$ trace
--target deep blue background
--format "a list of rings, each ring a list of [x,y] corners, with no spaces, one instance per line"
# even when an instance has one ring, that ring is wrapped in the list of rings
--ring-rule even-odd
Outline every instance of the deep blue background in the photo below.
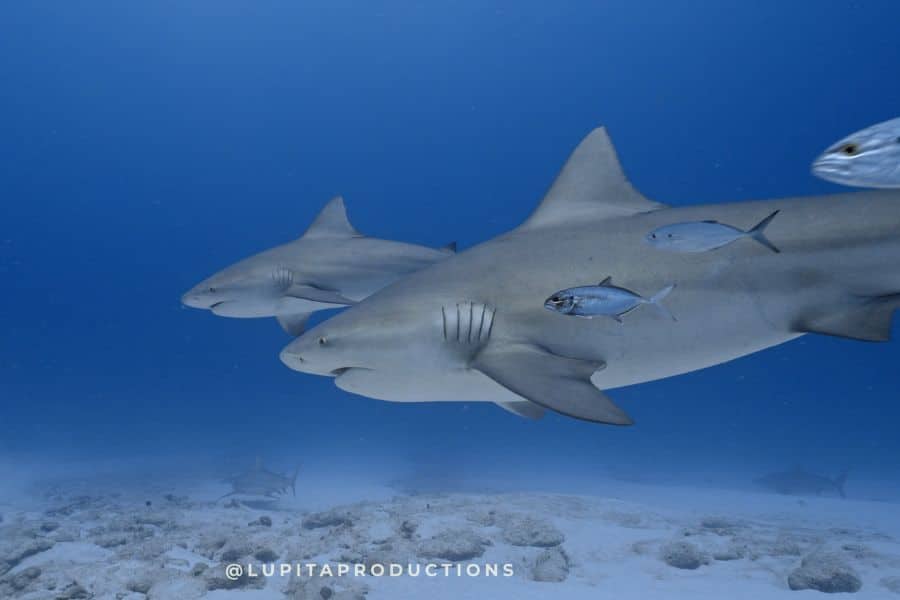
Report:
[[[355,227],[370,235],[434,245],[457,239],[464,248],[514,227],[530,212],[575,144],[596,124],[608,125],[631,180],[649,197],[676,205],[834,192],[839,188],[809,176],[809,162],[823,147],[853,130],[900,114],[900,5],[893,1],[523,2],[209,2],[5,2],[0,17],[0,454],[75,456],[216,452],[243,447],[270,452],[292,445],[307,453],[465,456],[535,467],[536,476],[563,457],[589,470],[634,460],[689,468],[805,464],[825,470],[900,472],[898,341],[879,345],[810,337],[706,371],[612,392],[639,423],[630,429],[600,427],[554,416],[538,423],[525,422],[488,405],[395,405],[347,395],[326,379],[292,373],[276,357],[288,340],[272,320],[229,320],[179,306],[180,293],[210,273],[244,256],[298,236],[329,197],[342,192]]]

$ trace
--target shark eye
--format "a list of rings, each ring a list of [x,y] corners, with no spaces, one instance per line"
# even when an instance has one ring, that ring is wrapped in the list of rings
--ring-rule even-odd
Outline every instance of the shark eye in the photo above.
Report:
[[[211,293],[215,293],[217,291],[215,287],[209,287],[208,290]]]
[[[327,340],[325,336],[318,338],[318,344],[321,346],[323,346],[327,344]]]
[[[841,147],[838,151],[848,156],[853,156],[858,154],[860,150],[859,146],[854,143],[848,143]]]
[[[656,239],[657,237],[655,233],[651,233],[650,235],[651,239]]]

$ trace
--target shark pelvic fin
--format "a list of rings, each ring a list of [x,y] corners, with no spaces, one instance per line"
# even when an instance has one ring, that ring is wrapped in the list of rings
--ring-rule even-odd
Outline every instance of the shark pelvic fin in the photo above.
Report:
[[[596,371],[606,365],[602,362],[581,360],[560,356],[534,345],[526,344],[488,346],[478,354],[470,366],[489,377],[502,386],[530,401],[570,417],[593,422],[620,425],[631,425],[633,420],[590,382],[590,377]]]
[[[541,406],[532,402],[524,401],[520,402],[497,402],[496,405],[505,410],[518,416],[533,420],[538,420],[544,417],[545,409]]]
[[[882,342],[890,340],[893,313],[900,305],[900,293],[864,298],[860,304],[834,312],[800,320],[794,326],[794,332],[814,333],[872,342]]]
[[[664,205],[647,199],[631,186],[624,174],[611,141],[605,129],[601,127],[594,130],[583,139],[570,156],[538,207],[520,228],[529,229],[578,222],[585,219],[612,218],[632,215],[664,208]]]
[[[348,218],[343,198],[337,195],[326,204],[306,231],[303,236],[307,238],[342,237],[361,237],[360,233],[353,227]]]
[[[285,332],[295,337],[303,333],[310,313],[297,313],[293,314],[280,314],[275,316],[279,324]]]

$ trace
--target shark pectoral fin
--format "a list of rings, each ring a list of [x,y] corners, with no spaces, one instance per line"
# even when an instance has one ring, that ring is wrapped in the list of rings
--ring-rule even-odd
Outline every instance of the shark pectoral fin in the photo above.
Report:
[[[297,284],[292,286],[285,294],[286,296],[325,304],[330,304],[338,306],[345,306],[355,304],[355,301],[345,297],[338,292],[321,288],[310,284]]]
[[[900,305],[900,293],[866,299],[862,305],[853,307],[848,309],[801,320],[794,325],[794,332],[813,333],[873,342],[882,342],[890,340],[893,313]]]
[[[580,221],[586,218],[612,218],[632,215],[664,208],[665,205],[651,201],[636,191],[626,179],[611,141],[605,129],[601,127],[594,130],[582,140],[570,156],[542,201],[521,228],[530,229]]]
[[[282,314],[276,315],[276,319],[284,331],[291,335],[296,337],[303,333],[308,319],[311,313],[298,313],[294,314]]]
[[[505,410],[518,416],[533,420],[538,420],[544,417],[545,409],[541,406],[532,402],[524,401],[518,402],[496,402],[496,405]]]
[[[601,362],[581,360],[559,356],[533,345],[515,344],[495,347],[488,346],[478,354],[470,366],[489,377],[502,386],[534,403],[571,417],[594,422],[619,425],[631,425],[633,421],[604,394],[591,383],[590,376],[605,365]]]

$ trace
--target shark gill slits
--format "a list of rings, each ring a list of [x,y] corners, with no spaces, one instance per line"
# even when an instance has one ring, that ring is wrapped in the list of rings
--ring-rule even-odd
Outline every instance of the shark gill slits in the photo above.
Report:
[[[493,323],[495,309],[483,303],[471,302],[456,303],[453,307],[441,307],[442,325],[442,336],[444,340],[468,345],[481,344],[489,339]]]

